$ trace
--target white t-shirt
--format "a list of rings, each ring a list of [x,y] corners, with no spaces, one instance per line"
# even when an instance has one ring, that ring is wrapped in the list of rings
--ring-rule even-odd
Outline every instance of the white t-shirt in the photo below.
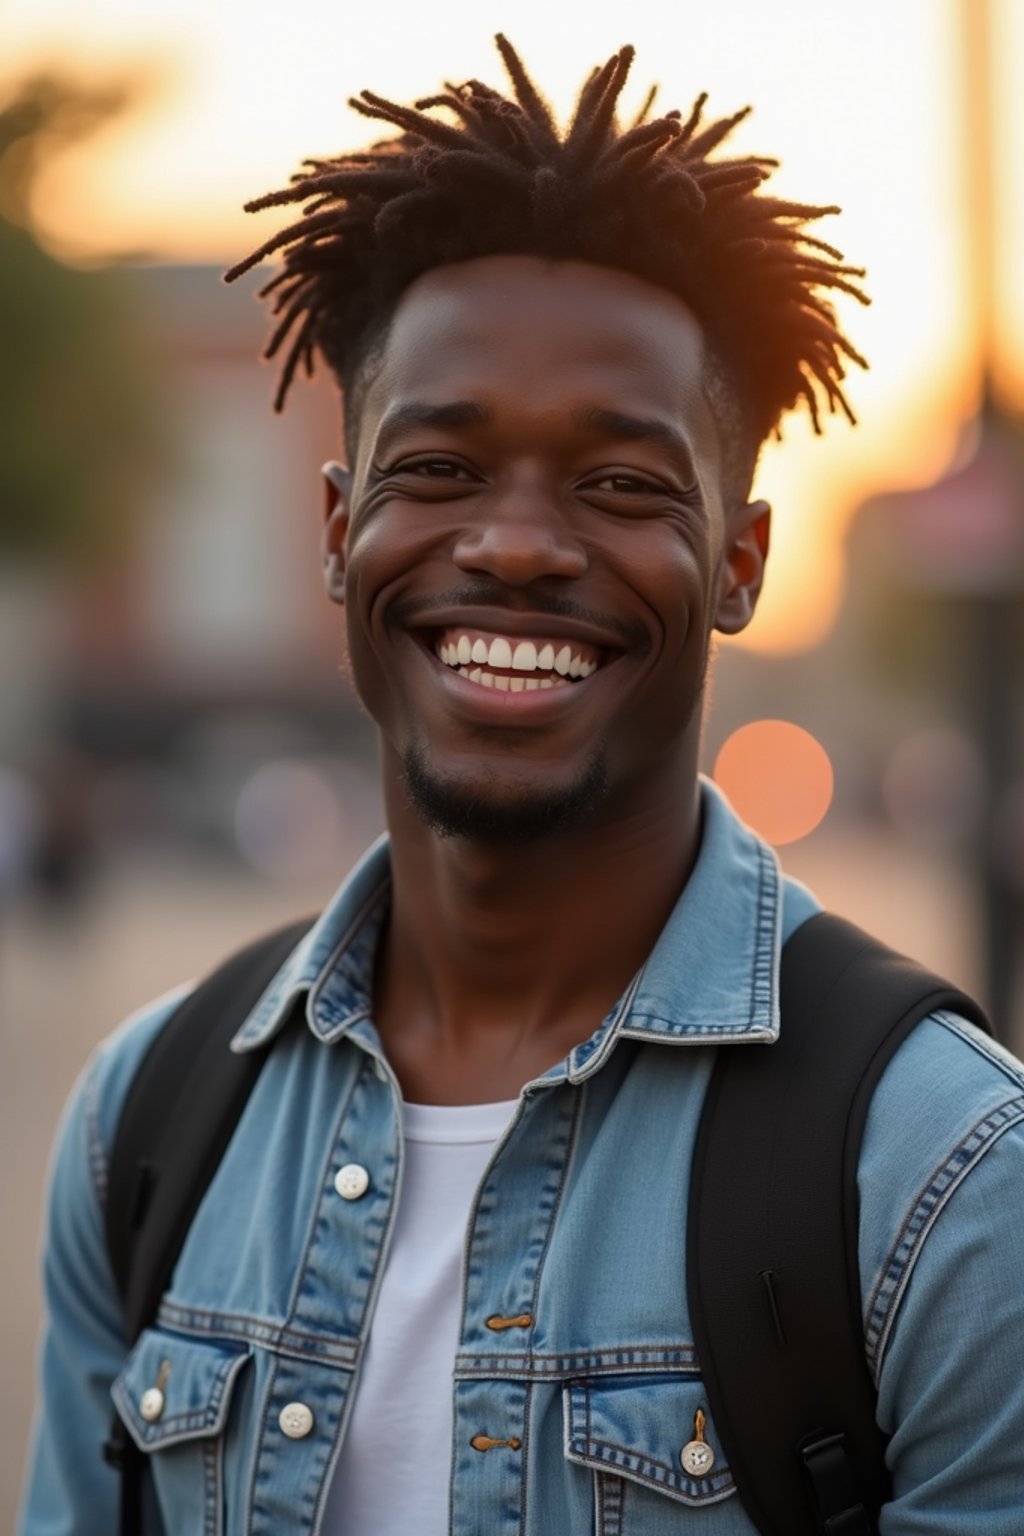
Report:
[[[405,1164],[394,1231],[370,1329],[345,1438],[328,1496],[323,1532],[325,1536],[440,1536],[448,1530],[453,1368],[461,1319],[463,1250],[472,1200],[492,1151],[514,1115],[518,1101],[469,1106],[403,1105]]]

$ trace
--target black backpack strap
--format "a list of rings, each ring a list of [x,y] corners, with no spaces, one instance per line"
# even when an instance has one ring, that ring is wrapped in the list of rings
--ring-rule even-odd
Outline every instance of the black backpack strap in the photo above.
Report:
[[[232,1137],[266,1057],[265,1049],[235,1055],[229,1050],[230,1041],[312,922],[307,919],[264,937],[230,958],[188,995],[163,1025],[137,1070],[121,1112],[110,1161],[105,1218],[108,1253],[123,1307],[126,1339],[131,1345],[155,1316],[196,1211]],[[116,1414],[110,1440],[104,1448],[107,1459],[122,1470],[121,1536],[135,1536],[141,1529],[142,1457]]]
[[[938,1008],[947,1008],[990,1030],[984,1015],[972,1000],[843,920],[821,913],[800,926],[783,950],[780,1039],[768,1048],[721,1046],[711,1078],[694,1151],[687,1240],[687,1272],[691,1320],[712,1416],[744,1507],[762,1536],[870,1536],[888,1492],[883,1439],[875,1421],[875,1392],[866,1362],[859,1280],[857,1170],[862,1137],[873,1089],[896,1050],[915,1025]]]

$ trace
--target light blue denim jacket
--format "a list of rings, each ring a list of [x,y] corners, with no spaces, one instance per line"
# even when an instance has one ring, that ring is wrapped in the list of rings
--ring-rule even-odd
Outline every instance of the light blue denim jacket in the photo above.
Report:
[[[23,1518],[25,1536],[112,1536],[118,1479],[99,1457],[113,1397],[135,1441],[149,1454],[166,1536],[267,1536],[318,1532],[385,1261],[402,1173],[399,1091],[372,1024],[371,958],[388,899],[388,851],[383,841],[368,854],[262,998],[234,1042],[244,1052],[281,1033],[188,1238],[156,1323],[126,1357],[103,1239],[104,1184],[119,1107],[138,1062],[177,999],[155,1003],[102,1046],[67,1109],[56,1155],[45,1266],[48,1322],[43,1351],[41,1408]],[[679,1459],[706,1398],[689,1325],[683,1262],[690,1152],[716,1049],[769,1049],[779,1030],[777,996],[780,943],[816,908],[807,891],[781,877],[775,858],[706,784],[700,860],[647,963],[595,1033],[521,1093],[518,1111],[479,1185],[466,1240],[461,1342],[454,1373],[455,1442],[435,1447],[450,1462],[453,1536],[750,1536],[712,1419],[704,1433],[716,1456],[708,1477],[688,1476]],[[958,1018],[938,1015],[918,1028],[887,1069],[872,1106],[862,1153],[860,1259],[867,1354],[896,1490],[881,1519],[883,1536],[1022,1536],[1024,1516],[1024,1068]],[[367,1168],[371,1184],[362,1199],[340,1199],[333,1176],[349,1162]],[[298,1402],[312,1414],[308,1434],[285,1435],[281,1410]],[[163,1369],[164,1412],[150,1421],[139,1407]],[[492,1316],[533,1318],[532,1325],[489,1330]],[[482,1452],[470,1445],[481,1434],[513,1443]],[[282,1027],[300,995],[307,1022]]]

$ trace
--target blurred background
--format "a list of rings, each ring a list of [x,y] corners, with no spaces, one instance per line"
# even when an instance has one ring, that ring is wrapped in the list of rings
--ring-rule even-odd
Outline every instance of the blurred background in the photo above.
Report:
[[[849,384],[860,427],[835,422],[821,441],[800,418],[765,452],[757,487],[776,507],[775,544],[763,609],[743,640],[719,648],[706,728],[706,767],[823,900],[981,995],[1009,1044],[1024,1047],[1024,752],[1021,747],[1024,554],[1024,97],[1014,88],[1024,57],[1024,6],[1013,0],[866,0],[851,8],[809,0],[716,0],[714,7],[633,0],[628,8],[396,0],[373,17],[324,0],[223,7],[182,0],[10,0],[0,14],[0,977],[5,1226],[0,1526],[10,1529],[31,1405],[40,1213],[47,1155],[61,1103],[94,1044],[138,1004],[208,967],[246,936],[321,904],[381,825],[373,734],[342,677],[339,620],[320,591],[320,463],[340,452],[338,403],[326,378],[297,385],[284,419],[271,416],[274,368],[257,360],[267,327],[251,283],[224,288],[219,272],[278,227],[273,215],[245,216],[241,202],[285,181],[302,157],[359,145],[372,130],[345,103],[362,86],[408,100],[452,78],[501,79],[490,35],[506,29],[562,114],[590,66],[628,39],[639,49],[627,107],[657,78],[663,107],[688,105],[702,88],[719,115],[755,103],[736,145],[782,158],[776,190],[845,209],[819,231],[868,268],[874,307],[841,315],[873,369]]]

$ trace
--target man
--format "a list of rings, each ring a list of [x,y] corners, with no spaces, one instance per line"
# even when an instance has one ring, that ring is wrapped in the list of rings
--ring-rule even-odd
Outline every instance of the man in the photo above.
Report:
[[[778,1032],[778,951],[816,907],[696,771],[710,635],[741,631],[755,610],[768,548],[769,507],[748,495],[759,443],[799,399],[842,407],[843,338],[826,296],[856,275],[804,226],[820,213],[759,192],[769,161],[712,157],[737,118],[704,127],[698,107],[620,129],[614,111],[632,56],[626,48],[590,77],[564,138],[509,45],[499,38],[515,101],[474,81],[406,110],[365,92],[358,108],[403,130],[366,154],[319,162],[259,205],[304,201],[304,215],[235,271],[283,248],[272,352],[292,336],[277,401],[318,347],[344,389],[348,466],[327,465],[326,587],[345,612],[352,679],[379,730],[390,841],[371,850],[249,1016],[233,1048],[275,1045],[190,1231],[159,1316],[127,1358],[101,1228],[109,1153],[128,1082],[174,1003],[157,1003],[103,1048],[67,1114],[56,1165],[48,1253],[44,1399],[24,1530],[108,1533],[115,1525],[116,1478],[99,1458],[110,1398],[149,1460],[164,1531],[389,1535],[750,1533],[708,1406],[687,1312],[682,1239],[692,1145],[716,1049],[771,1045]],[[879,1526],[885,1536],[1007,1536],[1023,1530],[1024,1328],[1016,1290],[1024,1246],[1024,1077],[1019,1066],[956,1016],[924,1022],[898,1051],[875,1094],[861,1156],[860,1265],[865,1338],[894,1485]]]

